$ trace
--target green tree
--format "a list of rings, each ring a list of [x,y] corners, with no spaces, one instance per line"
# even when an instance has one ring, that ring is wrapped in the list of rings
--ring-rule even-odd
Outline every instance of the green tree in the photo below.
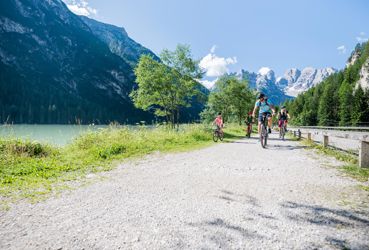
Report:
[[[352,117],[351,115],[353,125],[360,125],[361,122],[365,119],[364,114],[367,109],[367,104],[364,91],[363,90],[361,86],[359,85],[357,89],[355,90],[354,94],[354,98],[352,112]]]
[[[351,124],[351,114],[353,99],[353,93],[352,95],[353,90],[350,84],[349,84],[345,79],[339,89],[339,100],[340,104],[339,109],[339,119],[340,117],[339,125],[342,126],[347,126]]]
[[[235,119],[241,125],[244,117],[246,116],[247,112],[251,110],[253,106],[253,102],[254,98],[253,94],[249,88],[247,82],[243,80],[239,80],[237,77],[230,75],[225,75],[216,81],[214,89],[212,93],[210,94],[206,109],[202,112],[201,116],[204,120],[209,121],[215,117],[218,112],[222,112],[223,117],[225,121],[230,121],[228,120]]]
[[[369,89],[366,89],[364,96],[364,109],[362,118],[361,122],[362,122],[364,126],[369,126]]]
[[[249,111],[251,111],[253,107],[253,102],[254,98],[252,93],[248,87],[248,85],[246,81],[238,80],[237,78],[233,77],[234,78],[230,79],[228,83],[229,84],[228,89],[227,87],[230,99],[230,104],[232,112],[237,117],[239,124],[240,125],[241,125],[243,120]]]
[[[138,88],[132,91],[130,95],[136,107],[145,110],[154,110],[155,115],[164,117],[174,128],[175,124],[179,125],[180,117],[180,107],[190,107],[192,99],[200,93],[199,83],[194,80],[202,77],[202,73],[196,61],[192,59],[189,46],[185,45],[178,45],[175,51],[164,50],[161,54],[161,62],[156,61],[151,57],[146,55],[141,57],[139,62],[135,70],[136,80],[138,84]]]
[[[192,57],[191,50],[189,45],[185,45],[179,44],[173,52],[165,48],[160,55],[160,59],[165,65],[171,69],[172,81],[173,86],[175,89],[175,94],[174,98],[176,101],[175,118],[177,125],[179,125],[180,115],[180,107],[190,107],[192,99],[196,96],[200,98],[202,94],[199,87],[199,83],[194,79],[202,79],[203,73],[199,66],[199,62],[194,60]]]
[[[318,114],[318,124],[321,126],[332,126],[336,125],[336,119],[334,109],[335,101],[332,94],[334,91],[333,84],[329,82],[327,82],[324,88],[324,90],[319,103]]]

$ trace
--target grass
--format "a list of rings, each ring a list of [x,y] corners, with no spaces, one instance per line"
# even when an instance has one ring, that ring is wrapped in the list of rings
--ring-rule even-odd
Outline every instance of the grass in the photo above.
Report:
[[[229,124],[231,125],[227,125],[224,130],[224,141],[227,142],[234,141],[232,140],[238,139],[245,138],[246,133],[246,129],[244,126],[240,126],[235,124]]]
[[[368,181],[369,175],[369,169],[365,168],[361,168],[356,165],[346,165],[342,167],[342,171],[343,169],[345,173],[354,178],[362,182],[364,182]],[[369,191],[369,186],[367,186],[367,191]]]
[[[71,144],[61,148],[35,142],[12,139],[0,139],[0,194],[1,200],[8,202],[26,199],[37,201],[62,189],[69,188],[68,181],[82,180],[86,174],[110,170],[123,160],[146,155],[157,151],[164,152],[175,152],[195,149],[212,145],[212,129],[203,125],[182,125],[179,131],[163,127],[153,128],[140,127],[137,131],[126,128],[118,128],[113,126],[96,132],[88,132],[75,139]],[[244,133],[242,127],[235,125],[231,125],[224,130],[226,142],[241,137]]]
[[[302,141],[308,148],[315,149],[319,152],[326,155],[336,158],[337,160],[345,162],[349,164],[357,165],[358,163],[358,161],[357,156],[356,156],[352,153],[331,148],[332,147],[323,147],[322,145],[314,143],[314,142],[306,140],[302,140]]]
[[[354,154],[351,152],[347,152],[338,150],[328,147],[323,147],[323,146],[307,140],[303,140],[302,143],[308,147],[306,148],[313,149],[314,149],[319,153],[329,156],[333,157],[338,160],[346,163],[347,164],[342,167],[340,167],[340,170],[344,172],[345,174],[362,182],[367,182],[369,178],[369,169],[367,168],[360,168],[358,165],[358,157]],[[369,191],[369,186],[363,186],[363,190]]]

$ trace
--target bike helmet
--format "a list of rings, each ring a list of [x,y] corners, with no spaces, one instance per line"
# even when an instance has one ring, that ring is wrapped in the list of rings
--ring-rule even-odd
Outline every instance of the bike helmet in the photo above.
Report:
[[[258,98],[258,99],[265,98],[265,94],[261,93],[260,94]]]
[[[281,109],[286,109],[286,106],[282,106]]]

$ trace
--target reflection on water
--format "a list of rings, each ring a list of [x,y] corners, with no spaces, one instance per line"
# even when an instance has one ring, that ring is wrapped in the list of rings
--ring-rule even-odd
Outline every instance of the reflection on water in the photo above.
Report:
[[[77,136],[87,131],[96,131],[100,129],[107,128],[107,125],[2,125],[0,128],[0,137],[7,137],[23,139],[27,139],[33,141],[45,142],[51,144],[59,146],[63,146],[70,142]]]

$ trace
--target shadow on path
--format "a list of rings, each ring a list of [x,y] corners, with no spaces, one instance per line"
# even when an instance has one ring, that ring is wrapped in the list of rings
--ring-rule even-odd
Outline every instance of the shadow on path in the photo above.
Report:
[[[342,249],[369,249],[369,245],[365,245],[362,241],[367,242],[369,241],[369,212],[361,212],[344,209],[334,209],[316,205],[310,205],[287,201],[281,204],[281,206],[285,213],[285,217],[288,219],[298,223],[308,223],[323,227],[329,227],[336,231],[342,228],[346,228],[346,230],[356,229],[357,238],[346,238],[342,234],[338,234],[335,236],[326,235],[324,239],[331,247]],[[315,242],[312,242],[310,247],[314,246]]]
[[[274,150],[295,150],[307,148],[307,146],[293,145],[269,145],[268,144],[267,149]]]
[[[217,248],[224,249],[230,249],[234,247],[233,243],[242,239],[242,241],[246,240],[257,239],[262,239],[265,237],[254,231],[248,230],[245,228],[235,224],[230,223],[223,219],[219,218],[213,218],[215,219],[205,221],[198,223],[188,223],[189,226],[197,228],[202,231],[203,236],[215,244]]]
[[[285,202],[281,204],[281,207],[287,210],[288,212],[287,218],[291,220],[303,222],[308,222],[313,224],[334,227],[340,226],[351,227],[361,227],[366,228],[369,234],[369,212],[361,212],[351,211],[344,209],[333,209],[320,206],[316,205],[311,205],[301,204],[293,202]]]

